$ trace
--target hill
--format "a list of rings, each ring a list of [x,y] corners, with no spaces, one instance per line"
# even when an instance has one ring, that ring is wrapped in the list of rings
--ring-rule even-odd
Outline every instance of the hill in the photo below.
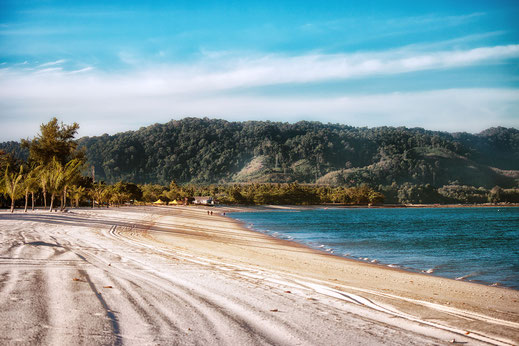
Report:
[[[519,130],[512,128],[491,128],[478,134],[438,132],[415,128],[398,127],[358,128],[344,125],[302,121],[294,124],[264,121],[231,122],[223,120],[185,118],[113,135],[79,138],[79,146],[85,150],[89,163],[95,165],[97,178],[108,182],[125,181],[166,184],[175,179],[176,183],[283,182],[292,182],[340,185],[400,186],[404,184],[427,185],[437,188],[447,185],[463,185],[488,188],[498,185],[504,188],[517,187],[519,179]],[[25,154],[14,142],[0,143],[0,148],[13,153],[19,157]]]
[[[79,140],[80,146],[85,148],[90,163],[94,164],[99,177],[111,182],[122,180],[144,183],[149,182],[166,184],[173,180],[182,183],[263,182],[289,182],[343,184],[354,185],[364,183],[372,185],[398,183],[430,184],[437,187],[452,183],[490,188],[496,185],[511,187],[517,184],[519,165],[519,130],[495,127],[478,134],[433,132],[418,128],[411,129],[386,127],[372,128],[356,128],[344,125],[309,122],[299,122],[294,124],[256,121],[240,122],[192,118],[187,118],[110,136],[86,137]]]

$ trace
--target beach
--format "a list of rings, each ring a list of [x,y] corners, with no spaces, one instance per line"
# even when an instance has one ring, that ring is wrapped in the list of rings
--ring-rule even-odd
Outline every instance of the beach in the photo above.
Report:
[[[101,209],[73,209],[65,213],[51,213],[47,211],[0,213],[0,344],[179,344],[297,345],[438,344],[452,343],[510,345],[519,344],[519,291],[436,277],[342,258],[247,229],[240,223],[219,213],[238,210],[220,208],[211,215],[202,207],[162,207],[157,206]]]

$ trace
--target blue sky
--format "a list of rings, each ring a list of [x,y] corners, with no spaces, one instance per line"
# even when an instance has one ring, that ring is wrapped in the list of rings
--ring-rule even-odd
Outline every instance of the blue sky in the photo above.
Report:
[[[148,2],[116,1],[0,1],[0,118],[2,125],[0,140],[13,140],[34,135],[40,124],[55,116],[66,122],[78,121],[81,126],[80,135],[97,135],[117,132],[188,116],[204,116],[234,120],[262,120],[285,121],[314,120],[358,126],[406,126],[448,131],[478,132],[490,126],[519,127],[519,1],[326,1],[213,1],[152,1]]]

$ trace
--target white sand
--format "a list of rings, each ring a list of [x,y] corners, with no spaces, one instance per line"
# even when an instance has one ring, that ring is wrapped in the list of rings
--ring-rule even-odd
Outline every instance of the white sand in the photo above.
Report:
[[[124,208],[72,210],[68,213],[30,212],[0,213],[0,344],[44,344],[48,345],[101,344],[255,345],[260,344],[292,345],[443,344],[452,340],[469,344],[519,344],[519,291],[473,284],[383,268],[379,266],[359,263],[328,255],[244,229],[236,222],[196,208],[169,207],[128,207]]]

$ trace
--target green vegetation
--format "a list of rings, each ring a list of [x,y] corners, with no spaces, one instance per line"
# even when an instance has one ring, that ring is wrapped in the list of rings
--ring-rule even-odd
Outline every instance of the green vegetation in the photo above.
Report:
[[[6,168],[5,173],[3,178],[5,194],[9,196],[11,200],[11,213],[13,212],[15,204],[15,200],[22,196],[22,191],[20,182],[23,177],[23,167],[20,167],[19,172],[9,172],[9,168]]]
[[[250,183],[285,183],[328,184],[336,186],[354,186],[365,184],[373,186],[410,183],[420,185],[430,184],[436,188],[452,184],[491,188],[498,185],[504,188],[516,187],[519,176],[519,130],[499,128],[488,130],[477,135],[437,132],[415,129],[383,127],[370,129],[312,122],[301,122],[294,124],[266,122],[229,122],[222,120],[187,118],[110,136],[88,137],[79,139],[79,146],[84,149],[89,163],[94,165],[99,178],[108,182],[127,181],[167,185],[173,179],[179,184]]]
[[[41,133],[31,141],[26,140],[22,141],[22,148],[26,148],[29,153],[26,161],[14,158],[12,154],[0,152],[0,163],[5,171],[2,181],[4,195],[8,195],[11,200],[11,212],[14,212],[15,200],[25,195],[25,213],[28,208],[28,195],[32,195],[32,209],[34,209],[34,193],[41,188],[44,206],[47,207],[47,195],[49,191],[51,195],[49,211],[53,210],[55,197],[59,197],[61,211],[66,207],[67,190],[79,181],[81,176],[80,172],[84,164],[84,154],[77,150],[77,143],[73,140],[79,126],[75,124],[71,126],[59,124],[55,117],[49,123],[40,125]]]
[[[8,185],[17,174],[23,174],[13,192],[14,200],[24,196],[27,208],[29,195],[39,204],[54,207],[54,199],[59,198],[61,208],[65,207],[68,199],[76,205],[87,203],[94,205],[118,205],[129,202],[186,201],[201,195],[216,197],[222,203],[255,204],[308,204],[331,203],[360,204],[399,203],[478,203],[519,202],[519,130],[494,127],[478,134],[434,132],[418,128],[413,129],[384,127],[370,129],[314,122],[300,122],[293,124],[255,121],[243,122],[191,118],[154,125],[135,131],[73,140],[79,125],[63,125],[55,118],[40,127],[41,133],[32,140],[0,143],[0,167],[4,173],[2,186],[5,197],[0,201],[4,206],[10,203]],[[97,184],[89,176],[92,165],[95,170]]]
[[[22,148],[28,149],[29,153],[29,162],[39,164],[50,164],[54,159],[63,165],[74,159],[80,161],[84,161],[84,153],[77,149],[78,145],[74,138],[80,126],[76,122],[72,125],[58,124],[57,118],[52,118],[49,123],[40,125],[40,133],[32,140],[22,140],[21,144]]]

